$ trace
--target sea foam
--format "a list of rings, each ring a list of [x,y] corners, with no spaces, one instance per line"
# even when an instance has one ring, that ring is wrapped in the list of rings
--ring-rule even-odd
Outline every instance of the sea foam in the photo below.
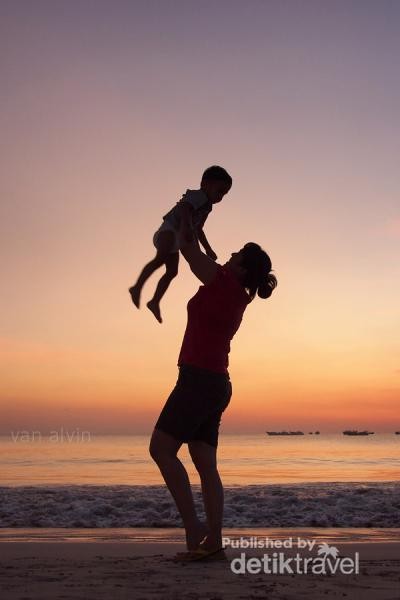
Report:
[[[400,527],[400,483],[395,482],[379,483],[327,483],[254,485],[225,487],[224,527],[376,527],[391,528]],[[0,487],[0,527],[64,527],[77,528],[142,527],[182,527],[182,522],[169,492],[166,486],[92,485],[39,485],[32,486]],[[193,495],[200,517],[204,518],[200,485],[192,485]]]

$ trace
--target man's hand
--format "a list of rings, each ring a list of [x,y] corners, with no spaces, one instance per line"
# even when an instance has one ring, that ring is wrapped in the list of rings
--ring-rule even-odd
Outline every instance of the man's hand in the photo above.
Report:
[[[208,257],[215,261],[218,258],[215,252],[210,248],[206,250],[206,253]]]

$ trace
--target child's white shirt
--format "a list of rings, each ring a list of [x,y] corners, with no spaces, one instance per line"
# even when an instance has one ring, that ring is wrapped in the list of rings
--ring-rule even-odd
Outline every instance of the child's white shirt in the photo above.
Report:
[[[187,202],[193,206],[192,223],[194,227],[200,224],[203,220],[212,210],[212,203],[203,190],[191,190],[187,189],[178,203],[167,213],[163,216],[163,220],[172,226],[175,231],[178,231],[180,226],[180,218],[178,206],[182,201]]]

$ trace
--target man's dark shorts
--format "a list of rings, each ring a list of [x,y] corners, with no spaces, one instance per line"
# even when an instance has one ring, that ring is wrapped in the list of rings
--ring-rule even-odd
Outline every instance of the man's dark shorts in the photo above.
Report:
[[[222,414],[230,402],[232,391],[232,387],[228,374],[214,372],[189,365],[181,365],[177,382],[165,404],[157,421],[155,428],[171,435],[176,439],[183,442],[198,440],[203,441],[217,448],[219,428]]]

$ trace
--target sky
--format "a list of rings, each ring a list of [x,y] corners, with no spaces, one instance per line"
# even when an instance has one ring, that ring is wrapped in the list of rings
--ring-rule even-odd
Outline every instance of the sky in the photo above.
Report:
[[[149,433],[177,378],[177,359],[186,323],[186,305],[200,285],[181,256],[179,273],[162,302],[163,325],[159,324],[145,307],[137,311],[130,301],[128,289],[155,251],[151,240],[163,217],[187,189],[198,189],[203,170],[214,163],[224,166],[234,178],[231,191],[213,211],[204,229],[222,264],[247,241],[257,241],[270,255],[279,284],[269,300],[254,299],[231,345],[230,366],[233,394],[220,431],[225,433],[256,432],[274,429],[315,429],[331,432],[353,427],[385,432],[400,429],[399,403],[400,395],[400,215],[398,163],[400,144],[398,109],[400,102],[400,3],[391,0],[271,1],[203,0],[2,1],[0,5],[0,167],[1,197],[0,230],[2,284],[0,326],[0,431],[78,429],[98,433]],[[161,270],[144,287],[142,305],[151,297]]]

